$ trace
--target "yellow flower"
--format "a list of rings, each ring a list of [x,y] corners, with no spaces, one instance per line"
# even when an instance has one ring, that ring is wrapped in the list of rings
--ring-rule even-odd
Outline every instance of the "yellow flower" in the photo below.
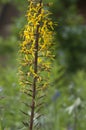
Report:
[[[40,62],[41,64],[42,60],[39,56],[38,61],[39,64]]]
[[[26,74],[25,78],[26,80],[29,76],[31,80],[32,79],[35,77],[37,77],[37,80],[38,82],[42,80],[43,78],[41,77],[42,69],[47,73],[49,73],[49,71],[51,68],[50,58],[51,60],[53,56],[51,53],[51,51],[50,49],[52,44],[53,38],[53,31],[52,33],[53,28],[53,24],[50,18],[49,19],[49,15],[51,15],[51,12],[43,8],[44,5],[39,3],[40,2],[36,2],[33,0],[30,2],[29,8],[26,15],[27,19],[27,26],[26,24],[23,33],[23,40],[21,44],[20,45],[20,51],[22,60],[21,61],[21,72],[22,70],[25,76]],[[35,61],[35,57],[36,51],[38,56],[37,59],[37,65],[42,67],[37,67],[37,71],[36,74],[34,68]],[[38,49],[35,49],[36,45],[35,45],[37,41],[38,43]],[[48,86],[46,84],[46,82],[44,86]],[[39,74],[37,73],[40,72]],[[37,29],[38,27],[38,31]]]
[[[30,99],[29,101],[31,105],[31,111],[30,122],[28,123],[30,126],[31,127],[27,129],[29,129],[32,127],[32,123],[34,123],[34,118],[35,108],[39,102],[38,99],[43,95],[42,92],[44,92],[49,85],[49,75],[51,68],[51,61],[53,56],[51,52],[51,48],[53,39],[53,31],[52,33],[53,28],[53,24],[49,16],[51,13],[51,12],[46,10],[42,2],[38,0],[30,0],[30,4],[28,9],[26,17],[27,19],[27,25],[25,25],[25,26],[22,37],[23,39],[22,43],[20,45],[20,66],[21,66],[19,70],[20,76],[20,84],[22,87],[21,91],[26,92],[27,95],[30,96],[31,101]],[[38,101],[38,103],[36,102]]]

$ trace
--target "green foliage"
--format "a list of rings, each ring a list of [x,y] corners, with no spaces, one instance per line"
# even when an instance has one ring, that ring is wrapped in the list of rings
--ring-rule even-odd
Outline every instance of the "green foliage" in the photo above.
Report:
[[[0,38],[0,47],[1,45],[0,50],[0,55],[4,55],[8,53],[13,53],[17,50],[16,49],[17,44],[15,44],[17,41],[16,37],[13,36],[9,37],[9,38],[5,40],[1,37]],[[9,42],[10,40],[10,44]],[[16,46],[15,47],[15,45],[16,45]]]
[[[0,50],[0,61],[2,66],[7,66],[8,65],[15,66],[15,65],[17,61],[18,60],[14,58],[17,58],[17,53],[18,55],[17,50],[18,50],[17,39],[15,36],[10,36],[12,37],[8,37],[7,39],[4,39],[0,37],[0,47],[1,45]]]
[[[68,70],[72,72],[77,70],[78,69],[82,68],[83,67],[85,68],[86,59],[85,54],[85,42],[86,32],[86,28],[84,26],[74,27],[66,26],[63,30],[63,32],[61,34],[61,41],[63,44],[61,45],[64,50],[64,54],[66,58],[66,61]]]
[[[45,130],[49,130],[47,129],[54,130],[52,129],[56,130],[58,129],[63,130],[69,128],[74,129],[74,128],[76,124],[76,128],[75,130],[77,129],[82,130],[86,129],[85,121],[86,119],[86,101],[85,97],[86,89],[86,73],[83,69],[82,71],[78,71],[75,75],[73,75],[71,79],[70,77],[65,79],[65,76],[64,78],[66,83],[65,84],[63,79],[63,82],[61,78],[58,83],[53,84],[51,88],[49,88],[49,93],[47,97],[49,98],[47,102],[46,109],[47,107],[47,112],[46,119],[45,119],[47,123],[45,125]],[[53,77],[55,79],[56,76],[55,75],[56,70],[58,70],[60,69],[55,69]],[[59,74],[63,73],[62,75],[64,74],[64,70],[60,73],[59,72],[60,71],[56,71],[59,73],[56,74],[60,75]],[[58,88],[59,84],[60,81],[61,83],[60,88]],[[76,114],[75,111],[75,107],[76,109]],[[57,67],[58,68],[59,68],[58,64]],[[66,81],[67,80],[69,81]]]
[[[69,98],[68,99],[71,104],[70,103],[69,111],[71,107],[72,108],[75,107],[73,111],[72,110],[69,116],[70,120],[71,119],[70,121],[73,127],[75,123],[76,125],[77,129],[81,130],[82,129],[86,129],[85,123],[86,113],[85,115],[86,109],[86,98],[85,100],[86,86],[85,88],[86,84],[86,72],[84,71],[79,71],[72,77],[72,81],[71,79],[70,84],[68,88],[69,96]],[[74,111],[75,109],[76,111],[76,113],[74,113]],[[76,121],[75,119],[76,117]]]
[[[65,0],[64,2],[61,0],[56,0],[58,1],[53,1],[53,6],[50,7],[53,13],[52,17],[55,22],[58,22],[58,27],[56,28],[55,26],[56,34],[57,34],[56,39],[57,37],[57,44],[59,41],[60,48],[58,50],[59,54],[58,54],[61,59],[63,56],[63,60],[64,64],[66,67],[67,72],[72,73],[70,72],[75,72],[80,69],[82,68],[86,68],[85,66],[86,60],[85,53],[86,43],[85,45],[86,37],[86,26],[82,23],[84,23],[84,18],[78,13],[79,11],[78,7],[77,9],[77,4],[78,0],[69,0],[71,1]]]
[[[78,0],[46,0],[45,3],[52,2],[54,3],[50,6],[50,10],[52,11],[53,15],[52,14],[53,21],[58,22],[58,27],[55,27],[56,34],[55,49],[56,59],[56,63],[53,63],[55,67],[54,69],[53,67],[52,73],[50,77],[51,83],[52,81],[51,87],[49,87],[48,92],[46,96],[46,101],[47,103],[45,105],[46,113],[40,121],[44,129],[41,130],[63,130],[68,129],[69,126],[73,128],[74,126],[74,111],[71,111],[70,107],[73,107],[78,100],[76,99],[80,99],[81,103],[80,104],[77,108],[77,129],[80,130],[85,130],[86,128],[85,122],[86,118],[86,104],[85,100],[86,88],[86,71],[85,73],[86,65],[85,67],[86,61],[86,50],[85,52],[86,45],[85,40],[86,42],[86,27],[83,23],[84,19],[83,18],[78,12],[76,5],[76,4]],[[18,18],[14,19],[15,22],[12,25],[12,33],[9,37],[5,39],[1,37],[0,38],[0,65],[1,63],[0,72],[0,130],[17,130],[21,128],[22,130],[26,130],[22,125],[21,121],[27,117],[21,117],[23,116],[20,111],[26,109],[24,110],[28,111],[21,102],[21,101],[25,101],[26,97],[21,95],[20,90],[21,89],[18,85],[17,69],[18,44],[17,42],[19,38],[19,33],[21,29],[26,22],[26,19],[24,18],[25,12],[27,5],[27,0],[20,0],[22,1],[17,0],[11,1],[13,0],[0,0],[0,6],[8,2],[11,2],[16,5],[16,6],[20,11],[22,15]],[[70,75],[70,72],[72,72],[72,75]]]
[[[21,94],[19,94],[19,90],[18,83],[16,75],[17,72],[15,68],[14,70],[11,68],[5,68],[7,69],[0,68],[1,71],[0,72],[3,74],[0,77],[0,96],[3,97],[1,101],[0,102],[0,103],[2,107],[0,111],[0,122],[2,129],[3,129],[7,128],[11,130],[12,129],[18,129],[19,126],[20,128],[21,113],[20,114],[19,109],[21,108],[20,106],[20,102],[19,104],[20,100]]]

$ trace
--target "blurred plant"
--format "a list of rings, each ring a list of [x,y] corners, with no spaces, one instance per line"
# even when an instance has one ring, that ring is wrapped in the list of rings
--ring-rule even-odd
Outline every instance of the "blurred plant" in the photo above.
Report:
[[[59,62],[62,57],[63,59],[62,66],[64,62],[64,64],[66,67],[67,72],[71,73],[75,72],[80,69],[85,68],[86,68],[85,63],[86,65],[86,50],[85,52],[86,44],[85,45],[86,37],[86,25],[84,24],[85,20],[81,14],[79,14],[79,8],[77,8],[78,2],[80,0],[51,0],[49,1],[53,1],[53,6],[50,7],[50,9],[53,13],[55,15],[52,15],[53,21],[57,22],[58,19],[58,25],[55,29],[57,35],[56,38],[57,46],[59,41],[60,48],[59,46],[58,52],[60,52],[59,55]],[[57,47],[56,50],[57,52]],[[57,60],[58,62],[58,57]],[[48,1],[50,0],[46,0]]]
[[[80,111],[78,111],[81,106],[81,102],[82,103],[80,98],[77,98],[73,104],[66,109],[66,110],[69,114],[73,114],[74,118],[73,130],[77,130],[78,128],[78,112]]]
[[[0,98],[0,105],[2,108],[0,110],[0,125],[2,129],[2,130],[6,129],[13,130],[11,129],[15,130],[19,129],[21,125],[20,122],[22,119],[21,113],[19,111],[20,106],[23,110],[23,106],[21,103],[21,107],[19,103],[22,98],[24,98],[24,96],[22,97],[21,93],[20,95],[19,92],[19,88],[17,84],[18,84],[17,75],[16,76],[17,71],[15,67],[14,69],[9,66],[9,67],[4,68],[0,67],[0,73],[1,71],[0,80],[0,95],[1,99],[3,97],[2,101]]]
[[[65,72],[65,68],[55,61],[54,63],[53,61],[54,67],[53,69],[52,67],[52,70],[50,78],[52,85],[51,83],[52,88],[51,86],[50,89],[48,91],[49,93],[47,97],[47,113],[48,113],[45,120],[46,120],[46,122],[44,126],[45,126],[45,130],[49,129],[50,130],[64,129],[64,128],[66,125],[66,123],[65,123],[67,119],[64,117],[66,116],[64,111],[64,107],[67,102],[66,101],[66,90],[67,86],[65,85],[67,85]]]
[[[68,103],[69,101],[68,105],[69,104],[67,108],[66,107],[66,111],[67,111],[69,115],[70,121],[72,125],[73,130],[77,130],[84,129],[86,128],[85,126],[85,122],[86,114],[85,115],[86,109],[86,100],[85,102],[86,98],[85,100],[86,86],[85,88],[86,84],[86,71],[85,73],[82,69],[82,71],[78,71],[72,78],[72,82],[70,84],[68,88],[68,94],[69,92],[68,97]]]
[[[15,66],[16,62],[16,60],[15,60],[17,56],[17,48],[18,50],[17,44],[14,44],[18,41],[17,40],[16,36],[12,36],[8,37],[7,39],[5,39],[1,37],[0,38],[0,47],[1,45],[0,50],[0,65],[5,66],[9,66],[7,65],[11,66]]]
[[[30,110],[27,112],[21,110],[24,114],[28,116],[25,120],[23,122],[24,126],[28,128],[30,130],[37,129],[40,127],[39,118],[42,116],[41,109],[42,108],[44,103],[42,99],[45,95],[44,91],[45,91],[49,84],[49,75],[51,68],[51,60],[53,60],[54,56],[51,52],[53,43],[53,31],[52,33],[53,28],[53,24],[51,20],[52,19],[48,17],[51,13],[46,9],[44,9],[44,5],[42,1],[43,0],[37,1],[31,0],[29,4],[29,8],[27,12],[27,22],[28,22],[24,29],[22,37],[23,37],[23,40],[21,44],[20,45],[20,67],[19,71],[20,75],[20,83],[23,87],[22,86],[22,91],[28,96],[29,100],[29,105],[28,102],[23,103],[28,107],[30,107]],[[25,121],[26,120],[27,118],[27,121]]]

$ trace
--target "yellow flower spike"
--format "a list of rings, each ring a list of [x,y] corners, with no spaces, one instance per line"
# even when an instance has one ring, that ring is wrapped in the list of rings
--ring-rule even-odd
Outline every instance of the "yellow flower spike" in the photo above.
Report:
[[[25,25],[25,26],[22,37],[23,39],[22,43],[20,45],[20,51],[19,51],[21,55],[21,61],[20,66],[21,64],[20,71],[20,84],[23,86],[22,89],[23,92],[27,91],[27,92],[30,97],[29,103],[31,100],[31,111],[30,118],[28,124],[29,130],[33,130],[33,128],[35,108],[37,104],[37,100],[40,92],[40,96],[43,90],[44,90],[48,87],[49,83],[47,79],[49,78],[49,75],[51,67],[51,61],[53,57],[52,53],[51,52],[51,47],[53,39],[53,31],[52,33],[53,28],[53,24],[50,18],[49,19],[49,15],[51,15],[51,12],[44,8],[44,3],[43,5],[42,0],[30,0],[29,3],[29,8],[28,8],[26,16],[27,20],[27,25]],[[47,78],[46,76],[47,74]],[[41,91],[39,91],[40,89]]]

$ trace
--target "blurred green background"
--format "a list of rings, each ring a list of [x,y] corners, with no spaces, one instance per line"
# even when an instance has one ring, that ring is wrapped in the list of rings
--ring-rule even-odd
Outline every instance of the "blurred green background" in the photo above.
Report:
[[[86,0],[45,0],[44,3],[53,2],[48,8],[52,13],[52,20],[58,24],[57,28],[55,25],[55,46],[54,46],[56,58],[54,64],[53,62],[54,67],[50,76],[51,84],[47,94],[45,107],[47,115],[43,117],[41,122],[43,130],[86,130]],[[18,129],[26,130],[22,125],[23,115],[20,110],[25,108],[22,102],[25,97],[20,93],[21,89],[18,83],[18,69],[19,63],[18,58],[18,54],[20,38],[20,34],[26,22],[26,18],[25,16],[27,7],[27,0],[0,0],[0,130],[20,130]]]

